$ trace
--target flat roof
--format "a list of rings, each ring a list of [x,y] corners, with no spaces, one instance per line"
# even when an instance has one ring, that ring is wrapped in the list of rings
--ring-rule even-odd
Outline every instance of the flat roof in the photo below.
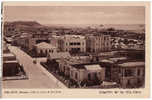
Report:
[[[12,60],[14,61],[3,61],[3,63],[18,63],[18,61],[16,60]]]
[[[42,43],[36,44],[36,47],[41,48],[46,48],[50,49],[57,48],[51,44],[49,44],[45,42],[40,42]]]
[[[91,70],[98,68],[98,70],[100,66],[101,67],[99,63],[85,63],[81,64],[76,64],[70,65],[77,69],[87,69],[85,70],[89,69],[93,69]],[[91,67],[96,67],[94,68],[89,68]],[[98,65],[99,65],[99,66],[98,67]]]
[[[101,62],[108,63],[114,63],[114,62],[110,60],[104,59],[105,60],[101,60]]]
[[[145,62],[125,62],[127,63],[117,64],[121,67],[132,67],[145,66]]]
[[[71,57],[70,53],[68,52],[58,52],[54,53],[50,53],[49,56],[53,59],[68,58]]]
[[[119,57],[115,58],[109,58],[110,60],[115,61],[122,60],[126,60],[128,58],[124,57]]]
[[[77,38],[84,39],[85,37],[86,36],[78,35],[64,35],[65,38]]]
[[[66,59],[66,61],[67,63],[72,65],[77,64],[89,63],[90,62],[88,58],[76,57],[71,57],[70,59]]]
[[[102,69],[99,64],[94,64],[92,65],[84,65],[85,69],[92,71],[101,70]]]
[[[11,53],[3,53],[3,57],[15,57],[15,55]]]

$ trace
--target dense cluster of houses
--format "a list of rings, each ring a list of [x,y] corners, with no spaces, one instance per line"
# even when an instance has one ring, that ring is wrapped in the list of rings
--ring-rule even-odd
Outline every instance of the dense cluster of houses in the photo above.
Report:
[[[94,53],[106,52],[114,50],[131,49],[143,50],[145,49],[144,42],[142,41],[137,40],[133,39],[126,39],[118,37],[112,37],[109,35],[99,34],[91,35],[91,34],[83,36],[84,35],[60,35],[62,36],[55,35],[51,35],[50,33],[43,31],[39,32],[33,33],[24,33],[15,35],[10,38],[11,37],[5,37],[5,38],[8,43],[12,43],[14,45],[21,46],[19,47],[25,48],[29,51],[34,51],[32,50],[38,51],[39,55],[47,55],[44,53],[48,52],[46,50],[51,51],[54,47],[54,50],[56,47],[56,51],[60,51],[74,53],[87,53],[85,52]],[[41,50],[42,41],[44,45],[43,49],[45,49],[45,50]],[[40,50],[35,50],[38,49]]]
[[[115,83],[121,88],[135,88],[144,87],[144,81],[143,81],[145,78],[145,65],[144,61],[128,61],[126,57],[113,58],[105,59],[101,59],[99,56],[98,59],[95,55],[95,58],[90,56],[74,56],[76,57],[70,56],[71,55],[67,52],[61,52],[63,53],[58,53],[57,56],[51,53],[47,58],[47,66],[50,68],[54,68],[55,71],[57,71],[69,79],[77,83],[77,84],[81,84],[82,88],[84,86],[90,86],[99,85],[99,89],[103,84],[103,82],[108,82]]]
[[[111,38],[112,44],[112,49],[134,49],[141,50],[145,49],[145,46],[144,43],[145,45],[144,41],[140,40],[133,39],[129,39],[117,37],[113,37]]]
[[[111,51],[111,37],[109,35],[105,35],[101,34],[97,36],[95,35],[89,35],[85,36],[79,35],[63,35],[61,36],[51,35],[47,32],[42,31],[44,32],[42,33],[43,32],[39,33],[39,32],[31,34],[27,33],[23,33],[19,35],[12,36],[12,45],[16,45],[22,47],[22,48],[26,48],[28,51],[32,51],[34,50],[38,53],[44,55],[48,52],[52,52],[52,49],[56,51],[67,52],[74,53],[84,53],[89,52],[94,53]],[[43,44],[43,49],[42,47]]]
[[[40,31],[42,32],[30,33],[32,34],[26,33],[19,34],[12,36],[12,40],[10,44],[18,46],[25,49],[28,51],[33,51],[39,56],[47,57],[47,61],[46,63],[49,68],[54,71],[61,74],[77,84],[81,85],[82,87],[89,86],[100,85],[98,86],[106,85],[105,82],[111,82],[111,83],[115,82],[121,88],[135,88],[144,87],[145,71],[145,62],[146,61],[142,60],[139,61],[135,59],[133,60],[128,60],[128,58],[123,56],[115,57],[109,57],[104,59],[98,55],[100,54],[98,53],[107,52],[111,52],[113,48],[113,44],[116,49],[120,46],[122,47],[120,48],[130,48],[131,42],[128,42],[127,45],[122,41],[117,45],[115,45],[119,42],[117,38],[114,38],[109,35],[102,34],[90,35],[59,35],[61,36],[56,35],[52,35],[49,33],[42,30]],[[144,48],[143,43],[139,43],[138,41],[132,41],[133,45],[132,48]],[[139,47],[135,47],[135,45],[137,46],[138,43]],[[82,54],[88,54],[86,55],[80,55]]]

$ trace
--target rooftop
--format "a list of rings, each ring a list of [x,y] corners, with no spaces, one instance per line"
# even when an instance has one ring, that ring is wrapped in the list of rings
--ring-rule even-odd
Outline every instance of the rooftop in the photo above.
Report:
[[[49,56],[52,58],[50,59],[55,59],[66,58],[70,58],[71,56],[69,52],[58,52],[54,53],[50,53]]]
[[[44,49],[50,49],[57,48],[51,44],[49,44],[45,42],[40,42],[42,43],[36,44],[36,47]]]
[[[98,55],[103,56],[107,56],[110,55],[108,56],[113,55],[117,52],[113,51],[111,52],[106,52],[102,53],[102,52]]]
[[[57,38],[55,39],[61,38],[61,36],[53,35],[52,34],[52,38]]]
[[[81,35],[64,35],[64,38],[70,38],[68,39],[72,38],[79,39],[84,39],[85,37]]]
[[[91,65],[84,65],[85,69],[88,70],[92,71],[101,70],[102,69],[99,64],[95,64]]]
[[[90,61],[91,60],[87,57],[71,57],[70,59],[66,59],[66,62],[69,64],[73,65],[74,64],[78,64],[89,63]]]
[[[13,41],[12,38],[7,38],[5,39],[9,42]]]
[[[76,64],[70,65],[77,69],[81,69],[90,70],[97,70],[102,69],[99,63],[85,63],[81,64]]]
[[[28,37],[29,35],[29,33],[22,33],[20,37],[25,38],[23,37]]]
[[[26,32],[22,33],[22,35],[28,35],[30,33],[24,33]]]
[[[3,57],[15,57],[15,55],[11,53],[5,53],[4,52]]]
[[[114,62],[110,60],[104,59],[105,60],[101,60],[101,62],[108,63],[109,63],[113,64]]]
[[[14,61],[5,61],[2,63],[18,63],[18,61],[16,60],[12,60]]]
[[[117,64],[121,67],[132,67],[145,66],[145,62],[126,62],[128,63]]]
[[[116,62],[119,60],[126,60],[128,58],[124,57],[121,57],[117,58],[109,58],[109,60]]]

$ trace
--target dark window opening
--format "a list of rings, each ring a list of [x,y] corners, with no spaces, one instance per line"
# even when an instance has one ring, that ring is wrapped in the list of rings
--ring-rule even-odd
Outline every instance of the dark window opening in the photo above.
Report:
[[[73,43],[70,43],[70,45],[73,45]]]
[[[137,75],[140,76],[140,69],[137,70]]]
[[[43,42],[50,43],[50,41],[48,40],[38,40],[37,39],[36,44]]]
[[[88,80],[91,80],[91,74],[89,72],[88,76]]]
[[[133,76],[134,75],[133,70],[129,69],[126,69],[125,72],[125,77]]]
[[[78,76],[77,73],[75,73],[75,77],[77,80]]]

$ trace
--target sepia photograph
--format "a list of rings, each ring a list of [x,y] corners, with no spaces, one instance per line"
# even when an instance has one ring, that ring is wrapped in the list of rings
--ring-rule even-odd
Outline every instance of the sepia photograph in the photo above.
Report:
[[[89,90],[123,90],[142,90],[149,89],[149,65],[145,63],[150,59],[145,55],[149,52],[146,47],[149,40],[147,38],[149,29],[147,30],[148,26],[146,16],[147,11],[146,7],[149,4],[145,2],[139,2],[130,3],[126,6],[125,3],[106,3],[90,3],[86,4],[81,2],[68,4],[69,3],[57,3],[49,2],[45,5],[38,3],[26,2],[25,4],[20,2],[13,3],[11,2],[2,2],[2,66],[2,89],[6,90],[21,89],[65,89],[75,91],[81,89],[86,91]]]

